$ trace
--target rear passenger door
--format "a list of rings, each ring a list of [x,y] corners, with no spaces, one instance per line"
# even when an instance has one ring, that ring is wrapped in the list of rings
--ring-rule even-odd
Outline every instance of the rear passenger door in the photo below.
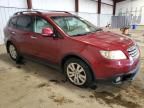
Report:
[[[30,15],[20,15],[19,17],[18,15],[17,23],[16,27],[18,31],[17,30],[16,36],[17,34],[17,40],[19,43],[21,53],[29,55],[35,55],[37,53],[34,48],[35,45],[33,43],[33,37],[32,37],[34,34],[33,29],[34,17]]]

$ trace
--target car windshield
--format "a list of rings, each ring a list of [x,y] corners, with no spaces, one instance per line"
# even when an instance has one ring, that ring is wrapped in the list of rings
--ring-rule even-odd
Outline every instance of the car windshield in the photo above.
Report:
[[[93,25],[87,21],[81,18],[74,16],[53,16],[55,17],[51,17],[54,22],[66,33],[70,36],[77,36],[84,35],[95,32],[100,30],[101,29],[97,28]]]

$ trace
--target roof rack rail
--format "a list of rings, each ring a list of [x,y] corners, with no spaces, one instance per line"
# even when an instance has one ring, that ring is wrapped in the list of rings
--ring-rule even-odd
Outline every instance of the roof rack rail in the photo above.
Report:
[[[46,10],[40,9],[40,11],[44,12],[42,11],[47,12],[61,12],[65,13],[72,14],[72,13],[66,11],[62,11],[52,10]],[[35,10],[34,8],[33,10]],[[36,9],[36,11],[37,11],[37,10]]]
[[[70,12],[64,11],[54,11],[50,10],[50,11],[48,9],[48,12],[60,12],[71,14]]]
[[[26,11],[20,11],[15,13],[14,15],[18,15],[26,13],[36,13],[41,14],[41,12],[36,10],[30,10]],[[65,13],[72,14],[72,13],[65,11],[58,11],[48,10],[44,10],[47,12],[61,12]]]
[[[17,12],[13,15],[17,15],[27,13],[36,13],[41,14],[41,12],[37,11],[33,11],[29,10],[31,11],[23,11]]]

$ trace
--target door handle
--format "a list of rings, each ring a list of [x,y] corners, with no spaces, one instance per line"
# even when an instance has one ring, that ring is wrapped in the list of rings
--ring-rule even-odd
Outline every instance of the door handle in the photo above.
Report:
[[[37,37],[35,36],[31,36],[32,39],[37,39]]]
[[[16,32],[12,31],[11,34],[16,34]]]

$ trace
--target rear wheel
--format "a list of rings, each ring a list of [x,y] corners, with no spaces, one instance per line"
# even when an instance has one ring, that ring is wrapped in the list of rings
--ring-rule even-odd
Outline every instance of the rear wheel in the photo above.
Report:
[[[69,81],[73,84],[80,87],[88,87],[92,82],[92,75],[90,69],[87,64],[83,61],[79,59],[75,58],[70,58],[72,59],[68,59],[64,65],[64,70]]]
[[[21,61],[22,58],[21,57],[18,52],[16,48],[13,44],[10,43],[8,46],[8,48],[7,48],[10,56],[12,59],[13,60],[17,62]]]

